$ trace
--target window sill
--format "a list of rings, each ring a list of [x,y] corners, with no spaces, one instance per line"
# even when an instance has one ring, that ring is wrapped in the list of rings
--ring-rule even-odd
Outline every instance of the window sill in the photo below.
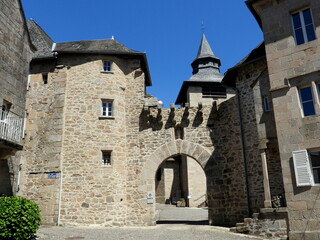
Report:
[[[116,118],[113,116],[99,116],[99,120],[108,119],[112,119],[113,120]]]
[[[112,168],[112,165],[102,165],[102,168]]]
[[[112,71],[103,71],[102,69],[101,73],[110,74],[114,74],[114,72]]]

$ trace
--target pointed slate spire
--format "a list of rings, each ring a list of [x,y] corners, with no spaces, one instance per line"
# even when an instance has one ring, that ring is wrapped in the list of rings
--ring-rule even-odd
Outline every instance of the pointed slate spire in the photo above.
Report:
[[[196,59],[192,62],[192,66],[193,68],[197,67],[200,63],[202,59],[204,59],[208,58],[218,67],[220,67],[221,63],[219,58],[215,56],[208,42],[204,33],[203,32],[201,42],[199,47]]]
[[[206,38],[204,33],[203,33],[201,42],[199,48],[197,56],[196,60],[197,59],[207,57],[211,57],[215,58],[215,56]]]
[[[193,61],[191,65],[193,70],[192,74],[193,74],[189,81],[200,81],[205,82],[203,81],[214,82],[221,82],[222,78],[219,67],[220,67],[221,63],[219,58],[215,56],[208,42],[204,33],[203,32],[201,42],[199,47],[196,59]]]

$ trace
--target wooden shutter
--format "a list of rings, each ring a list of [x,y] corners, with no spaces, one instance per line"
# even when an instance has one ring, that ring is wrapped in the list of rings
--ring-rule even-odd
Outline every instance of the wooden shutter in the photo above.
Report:
[[[301,150],[297,151],[293,151],[292,153],[293,155],[293,159],[295,174],[297,186],[311,186],[313,181],[312,180],[311,170],[310,165],[309,156],[307,150]]]

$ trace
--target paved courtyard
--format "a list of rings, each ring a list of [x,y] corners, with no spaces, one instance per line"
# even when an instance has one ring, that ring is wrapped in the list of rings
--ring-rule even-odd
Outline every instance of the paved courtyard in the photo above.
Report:
[[[236,240],[263,239],[239,234],[230,233],[228,228],[216,227],[208,225],[208,213],[206,208],[180,208],[170,205],[157,205],[156,208],[157,226],[147,227],[102,228],[82,228],[52,227],[41,227],[38,232],[37,235],[40,240],[103,240],[107,239],[118,240],[168,240],[184,240],[188,239],[193,240]]]
[[[192,224],[203,225],[208,225],[208,209],[206,208],[194,208],[196,207],[191,208],[177,207],[175,205],[171,205],[157,204],[156,207],[156,220],[160,223],[183,223],[183,222]]]
[[[76,228],[54,227],[41,227],[38,232],[38,238],[41,240],[83,240],[81,239],[90,240],[109,240],[107,239],[118,240],[184,240],[188,239],[193,240],[254,240],[262,239],[263,238],[252,237],[238,234],[230,233],[228,228],[223,228],[210,226],[188,225],[178,224],[170,225],[162,224],[152,227],[130,228]]]

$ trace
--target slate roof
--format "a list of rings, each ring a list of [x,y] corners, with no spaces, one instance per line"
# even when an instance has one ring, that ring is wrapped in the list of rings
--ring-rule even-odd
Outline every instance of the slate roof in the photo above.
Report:
[[[235,87],[236,76],[238,72],[239,69],[244,66],[253,62],[257,61],[266,57],[265,47],[265,43],[263,42],[262,42],[245,57],[240,61],[233,67],[227,70],[227,71],[222,81],[223,84],[230,87]]]
[[[208,42],[204,33],[203,33],[200,45],[198,51],[196,59],[192,62],[194,63],[196,60],[206,58],[212,58],[219,59],[214,54],[211,48],[209,43]]]
[[[102,40],[98,40],[78,41],[58,43],[57,43],[53,51],[61,53],[96,53],[121,54],[136,54],[140,56],[141,52],[135,51],[128,48],[114,39],[104,39]]]
[[[53,43],[55,43],[53,41],[44,31],[34,20],[31,19],[27,21],[27,25],[29,30],[30,36],[32,43],[36,46],[37,50],[33,55],[33,59],[35,59],[54,58],[54,57],[51,51]]]

